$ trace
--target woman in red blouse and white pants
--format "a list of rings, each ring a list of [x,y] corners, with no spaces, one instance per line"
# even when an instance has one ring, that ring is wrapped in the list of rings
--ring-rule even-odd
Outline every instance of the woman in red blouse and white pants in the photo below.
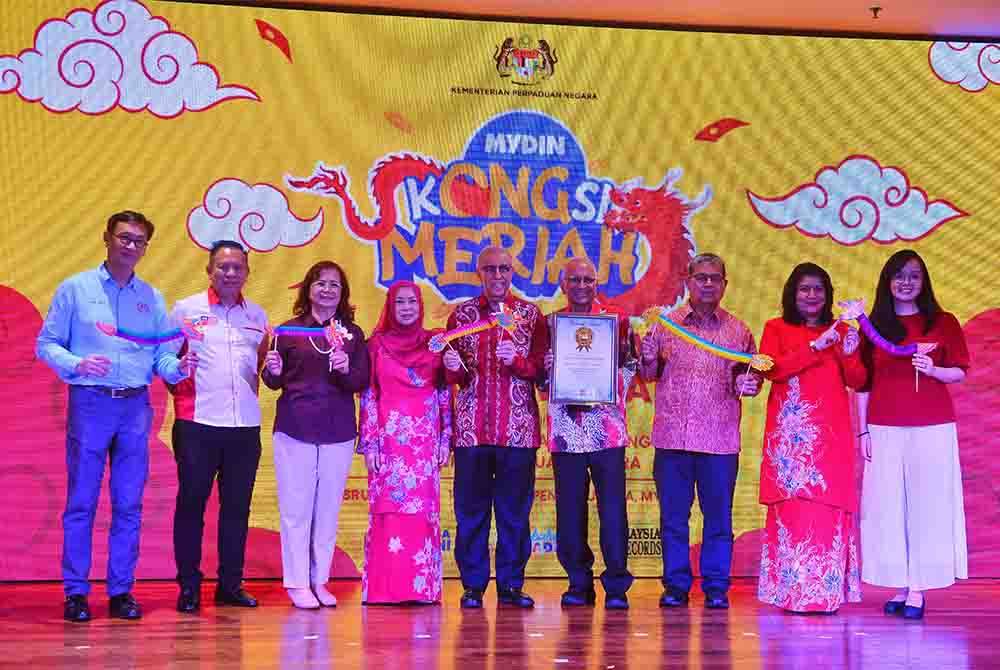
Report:
[[[959,320],[938,306],[925,264],[914,251],[903,250],[893,255],[882,269],[870,320],[881,335],[895,344],[937,343],[933,352],[898,358],[865,342],[862,353],[870,371],[870,383],[857,398],[862,453],[866,459],[861,507],[862,579],[867,583],[901,589],[884,607],[885,613],[912,619],[923,618],[925,602],[923,591],[952,585],[956,578],[967,578],[967,550],[962,484],[954,409],[947,385],[963,381],[970,360]]]

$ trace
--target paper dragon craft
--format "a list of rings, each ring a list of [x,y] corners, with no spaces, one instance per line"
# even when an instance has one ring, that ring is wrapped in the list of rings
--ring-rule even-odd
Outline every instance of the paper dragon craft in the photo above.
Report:
[[[651,315],[655,314],[656,322],[683,341],[728,360],[743,363],[756,370],[764,372],[771,369],[774,363],[772,358],[764,354],[750,354],[721,346],[704,339],[684,328],[671,320],[666,309],[655,308],[646,314],[647,321]]]
[[[440,353],[453,341],[462,337],[485,331],[498,326],[512,335],[523,318],[518,313],[508,311],[505,305],[501,303],[500,311],[487,318],[476,321],[433,336],[428,343],[429,350],[434,353]]]
[[[284,326],[271,327],[267,330],[272,336],[313,337],[319,336],[325,338],[327,342],[335,350],[342,349],[346,341],[353,339],[353,335],[339,321],[335,321],[324,327]]]
[[[910,357],[916,354],[928,354],[937,347],[937,343],[932,342],[914,343],[906,345],[899,345],[886,340],[875,328],[865,313],[865,301],[861,299],[837,302],[842,311],[838,317],[838,321],[856,320],[863,335],[875,346],[893,356],[900,357]]]
[[[209,326],[214,325],[219,321],[216,317],[208,315],[203,315],[192,318],[185,318],[180,328],[176,328],[162,333],[140,333],[124,328],[119,328],[110,324],[98,322],[95,325],[98,330],[106,335],[118,337],[129,341],[144,345],[155,345],[182,338],[199,341],[204,339],[204,331]]]

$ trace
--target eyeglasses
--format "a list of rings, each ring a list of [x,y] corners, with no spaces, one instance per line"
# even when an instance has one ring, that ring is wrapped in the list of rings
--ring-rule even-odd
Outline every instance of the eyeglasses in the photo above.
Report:
[[[691,276],[694,281],[699,284],[708,284],[710,281],[715,284],[725,283],[726,279],[723,274],[717,273],[708,274],[704,273],[698,273]]]
[[[504,275],[512,273],[512,265],[503,264],[501,265],[485,265],[480,268],[482,272],[488,275],[493,274],[499,274]]]
[[[567,283],[574,286],[593,286],[596,282],[596,278],[588,276],[567,276],[566,279]]]
[[[323,290],[328,290],[339,289],[342,287],[341,284],[335,281],[317,280],[312,283],[312,286],[317,287]]]
[[[893,282],[902,283],[908,282],[911,283],[916,283],[922,280],[922,274],[918,272],[909,274],[899,273],[893,276],[892,279]]]
[[[137,238],[124,234],[116,234],[115,237],[123,247],[127,247],[132,246],[139,250],[145,249],[149,244],[148,240],[141,238]]]

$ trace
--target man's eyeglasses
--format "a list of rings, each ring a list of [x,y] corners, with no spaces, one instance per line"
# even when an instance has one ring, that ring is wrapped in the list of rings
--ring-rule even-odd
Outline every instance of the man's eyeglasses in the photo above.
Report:
[[[567,276],[566,279],[567,283],[574,286],[593,286],[596,282],[596,278],[587,276]]]
[[[123,247],[127,247],[132,246],[139,250],[145,249],[149,244],[148,240],[141,238],[137,238],[124,234],[116,234],[115,237]]]
[[[708,274],[706,273],[698,273],[691,276],[696,283],[704,285],[710,282],[714,284],[720,284],[726,281],[724,275],[717,273]]]
[[[498,274],[504,275],[512,273],[512,265],[502,264],[500,265],[484,265],[479,269],[486,274]]]

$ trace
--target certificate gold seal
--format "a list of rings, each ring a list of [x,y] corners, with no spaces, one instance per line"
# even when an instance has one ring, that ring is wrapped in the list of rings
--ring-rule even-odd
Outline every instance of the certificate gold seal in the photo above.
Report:
[[[591,328],[584,326],[576,329],[574,335],[576,343],[576,347],[577,351],[590,351],[593,343],[594,332]]]

